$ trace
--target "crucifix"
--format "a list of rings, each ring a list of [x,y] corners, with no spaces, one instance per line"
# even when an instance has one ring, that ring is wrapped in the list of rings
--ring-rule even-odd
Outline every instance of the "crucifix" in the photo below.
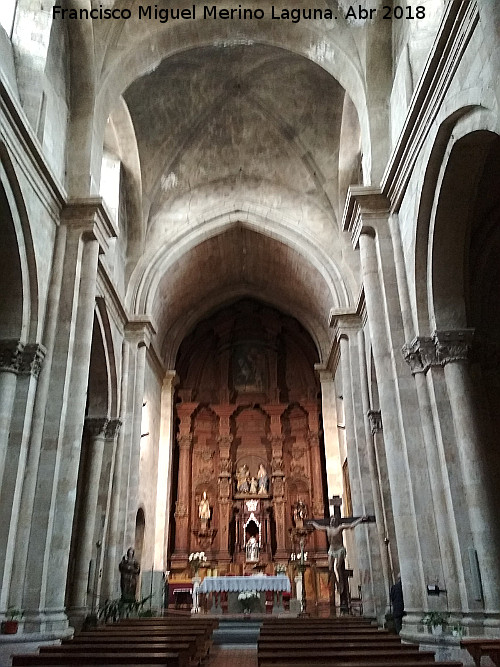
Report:
[[[374,522],[376,517],[367,515],[359,517],[341,517],[340,507],[342,503],[342,499],[338,496],[334,496],[330,502],[333,507],[333,515],[330,520],[326,519],[312,520],[307,523],[316,529],[325,531],[329,542],[328,557],[330,576],[333,581],[333,593],[337,589],[340,599],[340,609],[341,613],[348,613],[349,606],[348,584],[345,563],[346,551],[343,542],[343,531],[352,529],[363,522]]]

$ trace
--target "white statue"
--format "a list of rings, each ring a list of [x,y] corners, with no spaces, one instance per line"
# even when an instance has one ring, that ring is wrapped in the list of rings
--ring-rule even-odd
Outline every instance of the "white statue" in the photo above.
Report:
[[[210,518],[210,507],[206,492],[205,490],[199,504],[199,518],[203,521],[208,521]]]
[[[256,538],[252,536],[247,542],[246,547],[246,561],[257,562],[259,559],[259,546]]]

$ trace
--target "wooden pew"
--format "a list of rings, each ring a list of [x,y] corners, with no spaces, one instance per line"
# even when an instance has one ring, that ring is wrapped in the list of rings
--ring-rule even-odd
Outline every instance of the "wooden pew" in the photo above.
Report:
[[[130,653],[132,649],[136,653],[161,653],[166,651],[170,653],[176,653],[179,657],[179,667],[189,667],[191,659],[195,660],[196,651],[195,646],[188,643],[176,642],[168,642],[154,643],[146,641],[139,643],[104,643],[74,643],[70,642],[59,646],[46,646],[39,649],[40,654],[51,653],[66,653],[69,657],[76,653],[101,653],[105,652],[120,653]]]
[[[380,667],[380,663],[368,661],[333,662],[329,660],[325,662],[316,660],[313,662],[309,659],[302,662],[277,662],[269,663],[269,667],[311,667],[312,664],[315,667]],[[455,661],[437,662],[432,661],[428,662],[417,661],[418,662],[405,661],[401,667],[431,667],[463,667],[463,663]],[[384,663],[396,667],[402,664],[397,661],[392,663]],[[268,667],[267,663],[263,662],[261,667]]]
[[[481,638],[477,639],[461,639],[460,646],[468,651],[477,666],[479,666],[481,662],[481,658],[483,655],[489,657],[496,666],[500,665],[500,639],[494,639]]]
[[[110,665],[161,665],[165,667],[179,667],[179,658],[178,654],[164,651],[155,653],[151,652],[142,653],[131,650],[129,653],[125,652],[121,653],[105,651],[93,653],[81,652],[72,652],[70,655],[67,651],[35,654],[20,654],[12,656],[12,667],[27,667],[49,665],[55,665],[67,667],[73,667],[79,665],[91,665],[99,667],[106,667]]]

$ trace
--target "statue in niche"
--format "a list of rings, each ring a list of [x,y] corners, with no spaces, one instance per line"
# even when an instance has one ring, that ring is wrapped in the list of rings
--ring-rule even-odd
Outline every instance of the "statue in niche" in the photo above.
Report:
[[[250,490],[250,478],[249,469],[247,465],[243,464],[238,470],[236,474],[237,484],[237,493],[248,493]]]
[[[201,499],[199,505],[199,517],[203,524],[204,523],[208,522],[210,518],[210,505],[208,500],[206,491],[204,491]]]
[[[259,546],[256,538],[252,536],[247,542],[246,547],[246,560],[252,562],[257,562],[259,559]]]
[[[138,562],[134,557],[135,552],[133,548],[130,547],[127,551],[126,556],[124,555],[119,565],[120,576],[121,598],[125,601],[136,601],[136,593],[138,576],[140,572],[140,566]]]
[[[256,478],[254,477],[252,477],[250,482],[250,486],[249,493],[252,494],[257,494],[258,492],[258,483]]]
[[[268,477],[266,469],[262,463],[259,466],[258,475],[257,473],[258,481],[258,494],[268,494]]]

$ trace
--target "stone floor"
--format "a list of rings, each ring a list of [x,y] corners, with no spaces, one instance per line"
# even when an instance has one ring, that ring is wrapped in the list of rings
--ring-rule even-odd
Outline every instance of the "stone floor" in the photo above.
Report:
[[[255,649],[227,647],[221,646],[214,646],[211,652],[211,656],[207,664],[207,667],[234,667],[236,663],[240,667],[257,667],[257,650]]]

